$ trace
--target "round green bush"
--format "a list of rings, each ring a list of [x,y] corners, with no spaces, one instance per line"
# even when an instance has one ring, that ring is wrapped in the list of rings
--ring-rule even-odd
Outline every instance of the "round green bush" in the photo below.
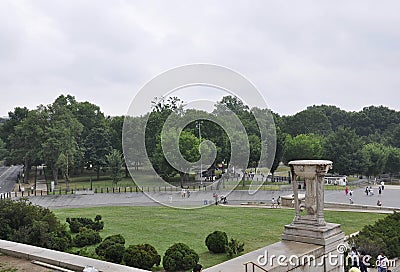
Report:
[[[112,235],[105,238],[104,241],[111,241],[111,242],[120,244],[124,245],[125,243],[125,238],[120,234],[116,234],[118,235]]]
[[[94,245],[101,242],[102,239],[101,238],[98,232],[90,229],[89,230],[85,230],[77,234],[73,240],[73,244],[77,247],[83,247],[89,245]]]
[[[116,235],[112,235],[105,238],[100,244],[100,245],[96,247],[95,251],[97,255],[101,257],[105,257],[105,251],[108,247],[112,245],[117,244],[125,245],[125,238],[120,234]]]
[[[124,255],[125,249],[124,245],[116,243],[114,243],[105,249],[104,259],[109,262],[120,264],[122,260]]]
[[[221,231],[214,231],[214,232],[208,235],[205,241],[205,243],[210,252],[217,253],[225,253],[226,251],[226,247],[228,244],[228,238],[226,233]]]
[[[154,265],[159,266],[161,261],[161,257],[158,253],[156,249],[152,246],[148,244],[141,244],[139,245],[132,245],[128,247],[125,251],[123,258],[124,263],[129,266],[143,269],[150,270]]]
[[[168,248],[163,258],[163,266],[166,271],[184,271],[192,268],[199,262],[199,257],[197,253],[193,249],[189,248],[186,244],[181,243],[177,243]]]

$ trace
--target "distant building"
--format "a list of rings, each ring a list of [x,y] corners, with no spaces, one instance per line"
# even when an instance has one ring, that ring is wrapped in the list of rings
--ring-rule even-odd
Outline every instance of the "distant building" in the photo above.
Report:
[[[347,176],[343,175],[344,176],[325,176],[324,178],[325,184],[334,185],[338,185],[343,186],[347,185]]]

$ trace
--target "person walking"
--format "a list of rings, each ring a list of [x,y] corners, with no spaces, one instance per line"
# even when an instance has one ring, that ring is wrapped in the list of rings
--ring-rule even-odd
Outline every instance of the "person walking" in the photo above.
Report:
[[[378,268],[378,272],[387,272],[388,267],[389,265],[389,261],[387,257],[386,257],[384,252],[382,250],[382,253],[378,256],[377,260]]]
[[[361,251],[360,256],[359,264],[360,272],[368,272],[368,270],[366,260],[366,253],[365,251]]]
[[[385,185],[384,181],[381,181],[381,186],[383,192],[384,189],[384,185]]]
[[[378,194],[381,195],[382,191],[381,187],[378,187]]]
[[[351,259],[352,263],[351,266],[354,267],[359,268],[360,266],[360,255],[356,248],[354,247],[352,247],[350,254]]]
[[[271,201],[271,204],[272,208],[275,208],[275,201],[274,196]]]
[[[347,186],[346,185],[345,192],[346,197],[347,196],[349,192],[349,190]]]
[[[277,209],[279,207],[280,209],[281,205],[280,207],[281,200],[281,196],[278,196],[277,203]]]

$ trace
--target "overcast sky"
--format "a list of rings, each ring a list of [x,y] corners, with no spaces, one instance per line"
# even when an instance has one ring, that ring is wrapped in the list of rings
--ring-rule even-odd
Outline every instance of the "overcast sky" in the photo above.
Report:
[[[53,1],[9,1],[1,0],[0,8],[0,116],[4,116],[16,106],[26,106],[32,109],[41,104],[48,104],[61,94],[73,94],[79,102],[87,100],[100,106],[107,115],[120,115],[125,114],[131,101],[138,90],[156,75],[174,67],[192,63],[210,63],[229,67],[239,72],[252,81],[262,93],[271,109],[283,115],[292,114],[314,104],[333,104],[347,110],[360,110],[365,106],[381,104],[400,111],[400,1],[300,1],[183,1]]]

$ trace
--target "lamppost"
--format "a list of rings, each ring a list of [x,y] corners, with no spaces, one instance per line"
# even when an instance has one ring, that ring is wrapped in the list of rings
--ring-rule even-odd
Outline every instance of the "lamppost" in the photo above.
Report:
[[[92,187],[92,173],[91,169],[92,171],[92,166],[94,165],[90,164],[89,166],[90,170],[90,190],[91,192],[93,188]]]
[[[199,138],[199,146],[200,148],[201,140],[201,125],[202,121],[198,120],[200,121],[197,121],[196,127],[198,128]],[[202,167],[202,159],[200,155],[200,177],[201,185],[203,185],[202,172],[203,172]]]

